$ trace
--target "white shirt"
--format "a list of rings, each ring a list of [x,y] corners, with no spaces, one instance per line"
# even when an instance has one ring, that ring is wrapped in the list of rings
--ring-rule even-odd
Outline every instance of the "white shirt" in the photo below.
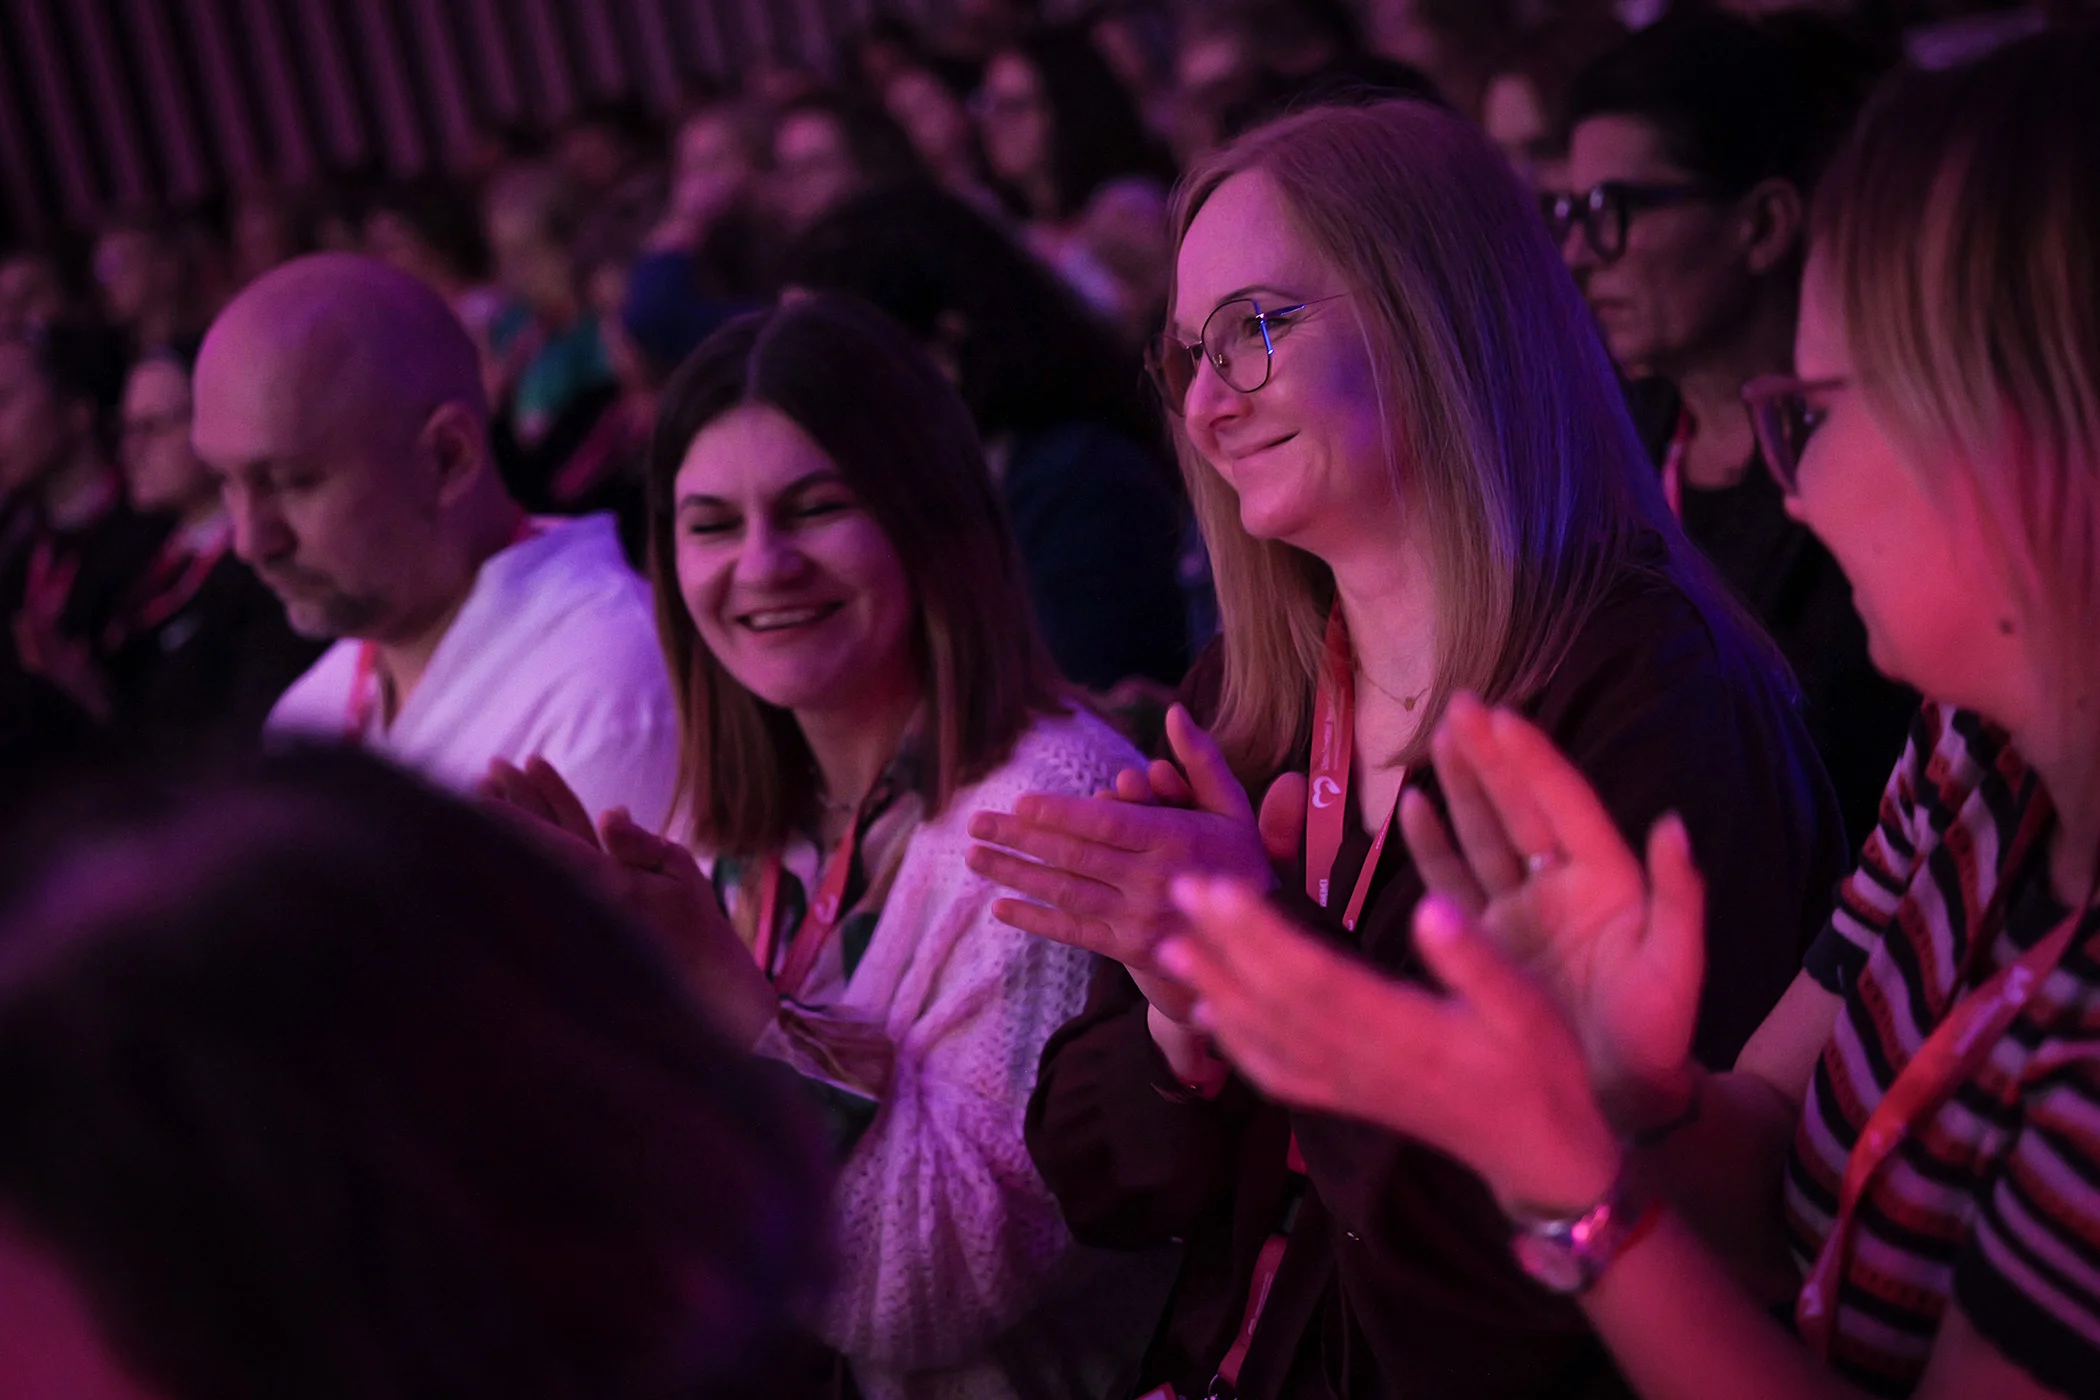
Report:
[[[362,735],[349,735],[361,642],[339,641],[283,695],[267,721],[266,733],[338,741],[355,736],[367,747],[455,791],[470,792],[498,756],[519,765],[537,754],[558,769],[593,815],[624,806],[639,823],[655,829],[668,814],[677,776],[677,721],[669,681],[656,636],[649,586],[626,564],[609,514],[570,520],[539,520],[537,533],[485,560],[467,599],[440,641],[420,682],[387,726],[374,704]]]

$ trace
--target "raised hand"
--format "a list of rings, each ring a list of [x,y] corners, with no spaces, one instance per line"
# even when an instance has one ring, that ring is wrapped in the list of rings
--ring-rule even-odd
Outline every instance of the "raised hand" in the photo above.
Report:
[[[1489,712],[1468,696],[1454,701],[1431,746],[1457,843],[1419,792],[1409,792],[1401,808],[1403,834],[1429,888],[1450,901],[1549,992],[1576,1029],[1596,1088],[1625,1126],[1637,1128],[1668,1112],[1683,1092],[1704,964],[1704,892],[1681,820],[1668,816],[1650,833],[1645,870],[1584,777],[1539,730],[1509,711]]]
[[[1167,733],[1179,766],[1160,763],[1120,775],[1113,793],[1086,799],[1027,795],[1012,814],[984,811],[971,818],[970,833],[980,842],[966,856],[971,869],[1023,895],[995,902],[994,917],[1022,930],[1114,958],[1138,975],[1153,1003],[1177,1018],[1182,1010],[1171,988],[1160,985],[1152,953],[1161,939],[1180,927],[1180,916],[1167,887],[1178,874],[1226,874],[1267,889],[1277,882],[1262,830],[1246,794],[1210,738],[1178,704],[1168,714]]]
[[[637,824],[625,809],[613,809],[594,827],[586,809],[556,769],[535,756],[522,769],[498,759],[479,788],[483,799],[577,872],[606,899],[653,933],[688,976],[713,1017],[741,1044],[751,1043],[777,1010],[777,997],[735,930],[690,851]]]
[[[1296,927],[1245,885],[1207,879],[1179,881],[1176,890],[1189,930],[1161,948],[1160,962],[1199,995],[1193,1018],[1251,1083],[1270,1096],[1300,1107],[1361,1118],[1429,1143],[1478,1170],[1505,1205],[1576,1210],[1603,1195],[1616,1172],[1618,1145],[1586,1078],[1570,1026],[1547,993],[1493,946],[1452,902],[1430,895],[1415,910],[1416,945],[1443,992],[1399,982]]]

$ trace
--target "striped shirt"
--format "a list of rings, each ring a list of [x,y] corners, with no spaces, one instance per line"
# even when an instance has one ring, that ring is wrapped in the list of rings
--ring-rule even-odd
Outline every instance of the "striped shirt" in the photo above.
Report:
[[[2100,1395],[2100,981],[2095,912],[2064,958],[1970,1078],[1912,1128],[1859,1203],[1847,1272],[1838,1284],[1831,1359],[1842,1374],[1879,1394],[1906,1395],[1919,1381],[1950,1298],[1996,1348],[2053,1389]],[[1847,1160],[1867,1120],[1895,1078],[1958,999],[2069,917],[2049,889],[2044,839],[2016,871],[2004,868],[2023,813],[2042,797],[2038,780],[2001,733],[1971,713],[1928,704],[1918,719],[1884,798],[1880,822],[1806,963],[1810,974],[1844,1001],[1832,1035],[1816,1068],[1786,1178],[1786,1208],[1793,1247],[1805,1270],[1830,1232]],[[2007,886],[2000,919],[1985,916],[2002,882]],[[1972,942],[1989,940],[1964,979]]]

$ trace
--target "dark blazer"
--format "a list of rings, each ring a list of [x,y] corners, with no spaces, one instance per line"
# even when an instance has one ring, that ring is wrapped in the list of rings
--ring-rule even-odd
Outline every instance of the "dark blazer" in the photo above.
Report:
[[[1577,1307],[1532,1284],[1511,1260],[1507,1224],[1482,1181],[1455,1161],[1419,1143],[1354,1121],[1283,1110],[1235,1078],[1214,1101],[1192,1100],[1178,1088],[1148,1034],[1144,1001],[1121,967],[1109,963],[1097,977],[1087,1010],[1048,1043],[1027,1121],[1029,1148],[1079,1240],[1129,1250],[1185,1241],[1185,1271],[1145,1366],[1144,1385],[1170,1382],[1201,1396],[1241,1319],[1256,1251],[1277,1223],[1287,1141],[1296,1132],[1311,1183],[1240,1378],[1240,1394],[1254,1400],[1348,1397],[1538,1397],[1622,1393],[1623,1385]],[[1671,580],[1638,566],[1617,582],[1529,712],[1586,773],[1636,850],[1657,818],[1674,809],[1684,817],[1709,889],[1708,971],[1694,1053],[1707,1065],[1725,1068],[1792,979],[1848,862],[1829,785],[1801,722],[1750,640],[1706,618]],[[1303,921],[1396,975],[1418,975],[1409,922],[1424,885],[1400,840],[1386,846],[1355,937],[1303,895],[1302,870],[1288,874],[1282,901]],[[1352,888],[1370,838],[1352,822],[1334,871],[1336,888]],[[1436,798],[1433,771],[1408,777]],[[1218,673],[1210,655],[1191,682]]]

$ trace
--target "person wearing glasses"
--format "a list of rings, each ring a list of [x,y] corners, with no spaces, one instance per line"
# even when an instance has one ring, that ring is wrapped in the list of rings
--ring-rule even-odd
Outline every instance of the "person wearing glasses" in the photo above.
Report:
[[[1686,1057],[1702,930],[1728,915],[1707,851],[1666,832],[1642,861],[1548,737],[1513,713],[1456,708],[1436,746],[1458,840],[1412,803],[1406,832],[1438,892],[1416,921],[1417,943],[1442,990],[1427,995],[1348,965],[1237,890],[1188,889],[1199,937],[1160,958],[1200,987],[1204,1023],[1253,1082],[1295,1103],[1360,1117],[1454,1153],[1480,1170],[1509,1214],[1526,1269],[1577,1299],[1643,1397],[1708,1400],[2092,1396],[2100,1374],[2100,697],[2100,300],[2091,291],[2100,227],[2100,29],[2027,39],[1961,69],[1903,75],[1869,110],[1817,199],[1797,340],[1797,378],[1758,391],[1760,433],[1792,513],[1826,541],[1855,585],[1877,663],[1932,695],[1888,784],[1882,820],[1794,984],[1729,1074],[1707,1074]]]
[[[1156,962],[1158,942],[1184,927],[1167,894],[1178,875],[1226,872],[1265,889],[1332,941],[1392,974],[1416,968],[1408,924],[1426,881],[1392,828],[1401,791],[1436,794],[1429,741],[1453,694],[1477,689],[1531,715],[1571,751],[1631,840],[1676,810],[1714,866],[1719,917],[1704,951],[1715,972],[1695,1033],[1701,1062],[1725,1068],[1793,975],[1845,860],[1834,805],[1774,654],[1669,519],[1604,352],[1517,175],[1485,135],[1455,115],[1417,102],[1318,108],[1255,130],[1201,162],[1179,197],[1176,287],[1156,366],[1222,598],[1223,638],[1200,660],[1168,725],[1173,757],[1117,775],[1113,800],[1036,795],[973,819],[971,865],[1013,891],[994,911],[1014,926],[1107,955],[1084,1012],[1047,1045],[1028,1120],[1032,1155],[1082,1242],[1129,1250],[1184,1240],[1185,1269],[1143,1380],[1194,1398],[1225,1382],[1248,1400],[1338,1395],[1559,1396],[1610,1376],[1579,1311],[1524,1277],[1507,1255],[1505,1224],[1486,1185],[1454,1160],[1397,1136],[1269,1100],[1213,1053],[1186,989]]]
[[[1571,95],[1570,192],[1546,199],[1548,218],[1612,353],[1634,382],[1631,394],[1670,502],[1686,532],[1779,645],[1800,681],[1807,719],[1855,846],[1875,822],[1883,780],[1902,742],[1917,696],[1874,672],[1846,579],[1827,550],[1787,514],[1756,447],[1740,396],[1746,382],[1791,369],[1794,314],[1802,258],[1805,192],[1858,94],[1819,74],[1804,36],[1785,37],[1752,21],[1722,14],[1667,19],[1586,68]]]

